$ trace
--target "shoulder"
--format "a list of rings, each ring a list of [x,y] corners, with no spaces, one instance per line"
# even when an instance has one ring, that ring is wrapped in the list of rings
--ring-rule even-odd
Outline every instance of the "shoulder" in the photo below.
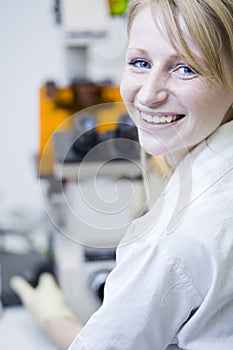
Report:
[[[187,210],[177,223],[173,230],[164,233],[159,242],[160,249],[164,250],[171,259],[177,262],[184,273],[190,278],[203,298],[211,287],[213,280],[222,276],[229,266],[233,266],[233,236],[232,232],[233,222],[233,211],[229,209],[229,204],[221,195],[215,194],[213,196],[209,195],[204,197],[191,206]]]

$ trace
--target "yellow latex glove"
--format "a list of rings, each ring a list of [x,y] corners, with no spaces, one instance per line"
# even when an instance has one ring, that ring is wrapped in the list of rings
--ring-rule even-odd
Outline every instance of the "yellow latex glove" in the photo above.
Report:
[[[57,318],[67,318],[73,320],[78,321],[75,315],[66,303],[64,295],[62,291],[57,284],[54,278],[50,273],[44,273],[40,276],[38,286],[34,289],[22,276],[13,276],[10,281],[10,284],[15,293],[19,296],[23,304],[29,311],[31,313],[42,328],[45,328],[46,322],[52,319]]]

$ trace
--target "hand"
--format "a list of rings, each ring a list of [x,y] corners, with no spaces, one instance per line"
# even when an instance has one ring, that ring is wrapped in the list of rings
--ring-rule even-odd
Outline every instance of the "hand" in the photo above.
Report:
[[[23,277],[17,276],[12,277],[10,281],[11,286],[14,291],[20,298],[23,304],[31,313],[42,328],[46,328],[46,322],[52,319],[57,318],[67,318],[71,320],[78,321],[75,315],[71,310],[66,303],[64,294],[57,284],[54,278],[50,273],[44,273],[40,276],[38,286],[34,289]]]

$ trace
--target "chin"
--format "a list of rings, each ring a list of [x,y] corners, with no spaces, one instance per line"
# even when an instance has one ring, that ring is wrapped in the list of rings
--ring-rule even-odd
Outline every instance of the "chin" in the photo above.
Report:
[[[142,148],[145,152],[149,154],[154,156],[159,155],[165,155],[169,153],[169,151],[165,145],[158,140],[154,139],[152,140],[148,138],[144,138],[143,136],[139,134],[139,141]]]

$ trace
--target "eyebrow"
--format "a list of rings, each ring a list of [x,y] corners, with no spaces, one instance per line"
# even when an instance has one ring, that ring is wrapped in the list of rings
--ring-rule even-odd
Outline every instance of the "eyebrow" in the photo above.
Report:
[[[143,54],[147,54],[148,56],[148,53],[145,49],[133,47],[128,47],[127,51],[138,51],[142,53]],[[179,54],[178,56],[178,52],[177,54],[176,53],[172,54],[168,57],[176,59],[177,58],[181,58]]]
[[[142,53],[143,54],[148,54],[148,53],[145,49],[130,47],[128,47],[127,51],[138,51]]]
[[[130,47],[126,50],[129,51],[135,51],[139,52],[144,55],[149,55],[149,54],[145,49]],[[173,55],[172,53],[169,57],[169,60],[177,60],[184,59],[186,58],[182,57],[179,55],[175,53]]]

